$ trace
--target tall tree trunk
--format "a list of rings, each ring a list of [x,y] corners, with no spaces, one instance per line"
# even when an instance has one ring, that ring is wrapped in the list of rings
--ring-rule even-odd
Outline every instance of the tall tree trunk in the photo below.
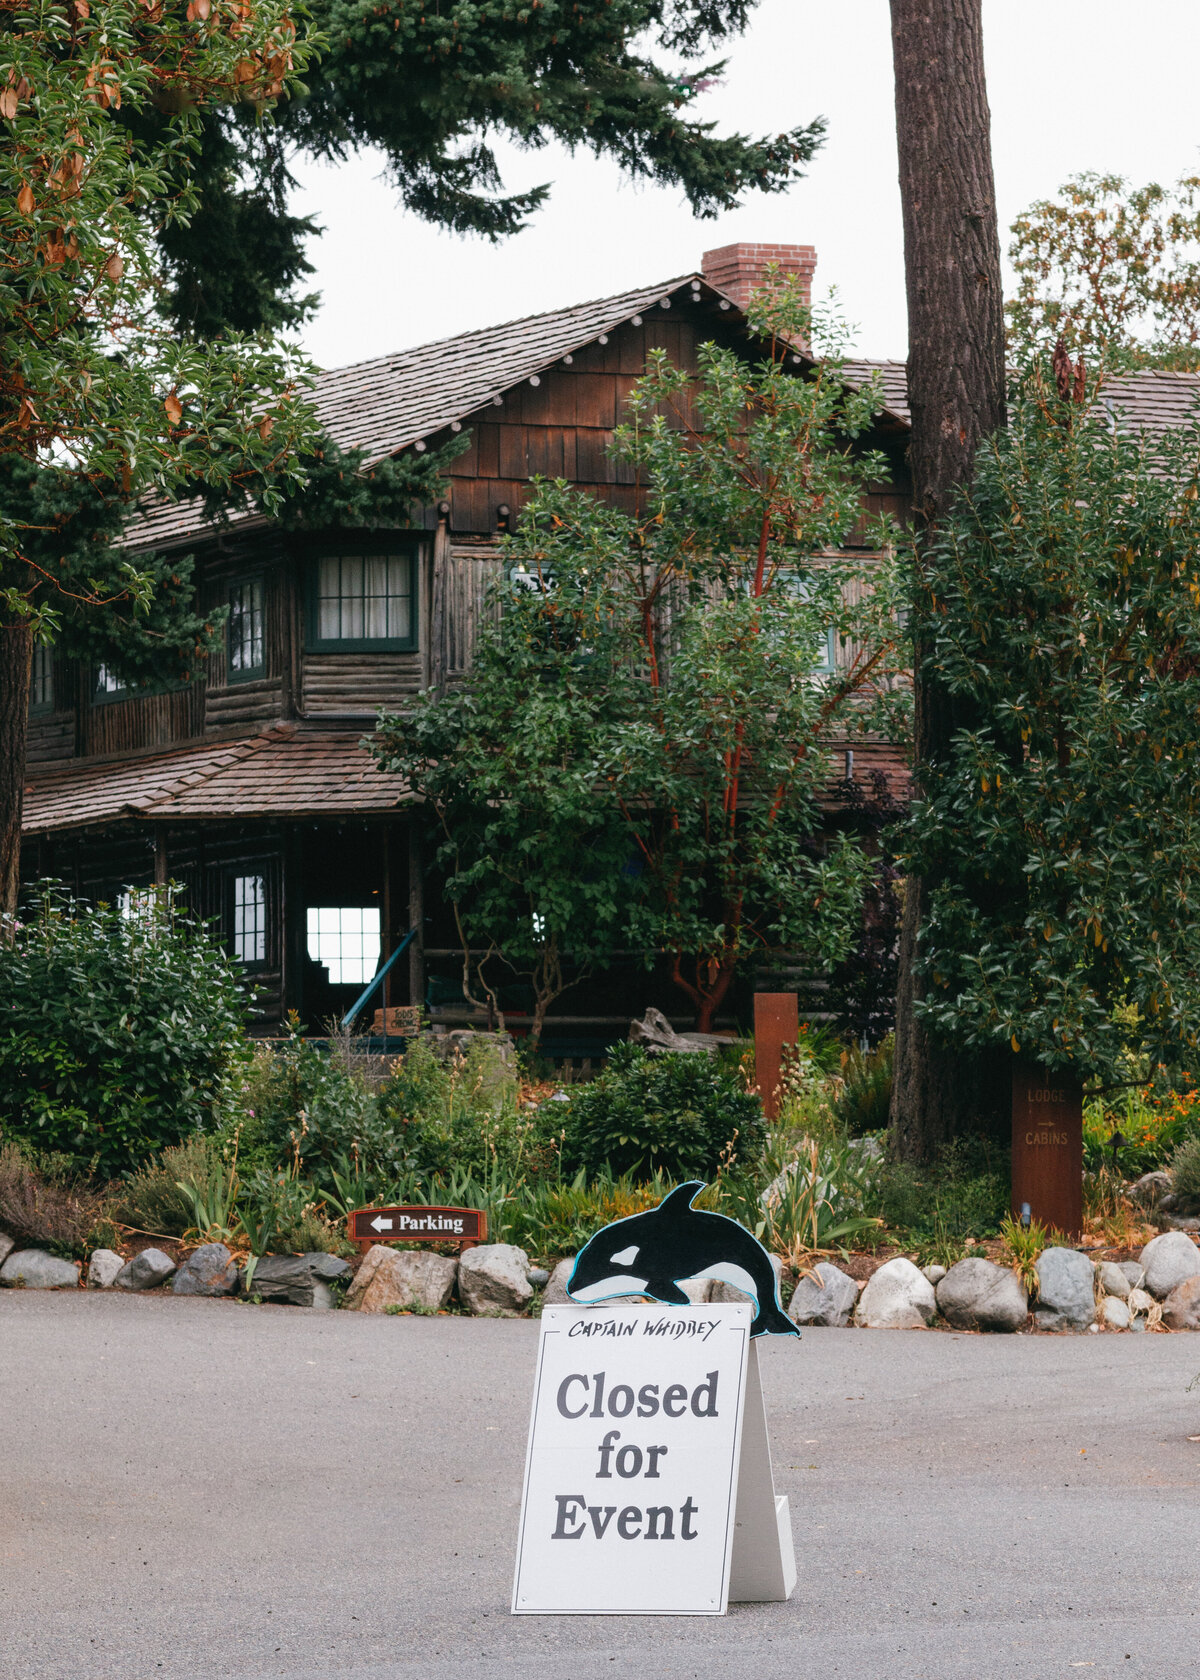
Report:
[[[19,890],[21,829],[27,741],[30,674],[33,640],[28,620],[0,627],[0,913],[15,914]]]
[[[919,541],[926,538],[956,489],[969,479],[979,440],[1005,423],[1004,334],[999,247],[983,54],[981,0],[891,0],[900,187],[902,195],[909,336],[907,378],[912,421],[910,456]],[[906,885],[897,1001],[895,1072],[891,1113],[893,1150],[904,1159],[924,1159],[949,1138],[968,1130],[996,1130],[1008,1101],[1007,1069],[999,1057],[961,1055],[930,1038],[913,1015],[921,990],[914,966],[931,881],[910,877]],[[923,767],[937,761],[966,719],[960,705],[918,668],[915,683],[914,774],[919,789]]]

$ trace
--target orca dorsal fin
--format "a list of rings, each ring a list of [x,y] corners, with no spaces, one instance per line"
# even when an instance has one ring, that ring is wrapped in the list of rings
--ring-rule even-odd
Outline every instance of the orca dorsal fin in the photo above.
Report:
[[[705,1181],[689,1181],[676,1187],[658,1206],[657,1211],[683,1212],[692,1205],[698,1195],[707,1187]]]

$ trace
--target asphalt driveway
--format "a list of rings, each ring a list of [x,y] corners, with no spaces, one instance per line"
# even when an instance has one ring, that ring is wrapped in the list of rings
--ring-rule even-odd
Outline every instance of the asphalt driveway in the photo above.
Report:
[[[790,1494],[800,1581],[789,1604],[735,1607],[726,1618],[511,1618],[507,1612],[537,1329],[530,1321],[387,1318],[197,1300],[0,1291],[0,1678],[7,1680],[586,1680],[601,1676],[776,1680],[1046,1680],[1086,1673],[1095,1680],[1200,1676],[1200,1441],[1200,1391],[1186,1392],[1200,1365],[1200,1336],[986,1337],[940,1333],[817,1330],[762,1349],[778,1489]]]

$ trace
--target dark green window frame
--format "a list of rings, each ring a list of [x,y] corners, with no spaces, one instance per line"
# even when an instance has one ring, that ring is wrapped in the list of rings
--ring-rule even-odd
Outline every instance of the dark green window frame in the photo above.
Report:
[[[420,550],[417,543],[400,539],[366,545],[361,540],[336,546],[330,545],[309,560],[307,580],[306,645],[307,651],[328,652],[360,651],[365,652],[415,651],[418,647],[419,587],[418,563]],[[346,603],[338,616],[355,618],[355,599],[363,603],[360,612],[367,614],[367,600],[384,601],[383,615],[390,619],[394,597],[365,594],[338,596],[322,592],[322,583],[328,581],[330,567],[350,561],[348,582],[353,580],[355,562],[367,565],[372,561],[389,560],[407,567],[409,633],[402,635],[331,635],[328,631],[329,613],[323,613],[323,602],[340,599]]]
[[[260,681],[267,675],[266,642],[266,593],[264,573],[251,573],[228,589],[229,614],[226,629],[226,678],[229,683]],[[245,649],[248,644],[253,656],[257,644],[258,662],[235,667],[235,644]],[[237,633],[245,630],[245,617],[249,615],[249,635]]]

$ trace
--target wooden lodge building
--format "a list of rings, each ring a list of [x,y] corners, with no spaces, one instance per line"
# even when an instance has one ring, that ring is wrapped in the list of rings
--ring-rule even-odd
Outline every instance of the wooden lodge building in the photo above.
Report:
[[[416,932],[389,978],[390,1003],[427,1002],[435,1019],[464,1022],[460,954],[421,855],[420,831],[402,783],[381,773],[361,744],[380,708],[399,709],[422,688],[450,684],[467,672],[482,601],[497,564],[497,538],[517,519],[533,475],[560,476],[600,497],[631,506],[631,476],[605,452],[628,392],[655,346],[689,370],[707,339],[760,355],[741,311],[768,261],[811,279],[816,259],[811,247],[736,245],[705,254],[700,272],[320,374],[313,395],[323,425],[339,446],[363,448],[369,462],[432,447],[467,429],[471,446],[452,463],[446,498],[403,529],[293,536],[250,514],[216,530],[188,503],[146,508],[128,530],[130,552],[193,553],[200,607],[229,606],[225,646],[190,687],[154,693],[127,693],[109,673],[41,653],[32,676],[24,877],[58,876],[81,897],[106,900],[154,882],[181,881],[191,908],[216,922],[262,994],[264,1031],[291,1008],[314,1027],[345,1011],[411,928]],[[565,996],[550,1014],[546,1048],[623,1035],[623,1023],[651,1001],[675,1013],[670,983],[643,973]],[[885,404],[867,444],[887,452],[893,482],[871,488],[870,507],[905,514],[907,414],[902,364],[850,363],[850,377],[882,376]],[[1146,394],[1168,425],[1196,395],[1196,376],[1150,375]],[[867,771],[831,753],[831,781]]]

